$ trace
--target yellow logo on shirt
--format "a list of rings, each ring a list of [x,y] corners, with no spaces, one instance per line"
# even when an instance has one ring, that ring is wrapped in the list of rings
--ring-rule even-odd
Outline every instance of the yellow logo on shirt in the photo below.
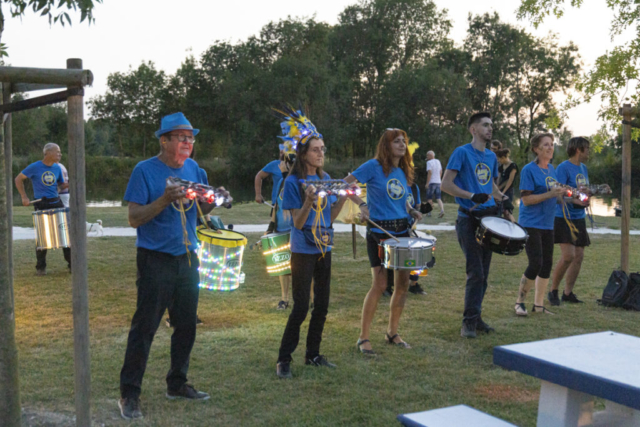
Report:
[[[394,200],[400,199],[404,196],[406,191],[405,186],[401,184],[401,182],[397,179],[393,178],[388,181],[387,186],[387,192],[390,198]]]
[[[483,163],[478,163],[475,169],[475,173],[479,183],[482,185],[484,185],[490,182],[492,174],[491,170],[488,165],[487,165]]]
[[[589,185],[588,184],[586,177],[582,174],[581,175],[580,173],[576,175],[576,185],[577,187]]]
[[[409,202],[410,206],[414,206],[415,204],[414,198],[412,193],[409,193],[407,197]]]
[[[547,188],[547,190],[551,190],[557,181],[556,179],[550,176],[549,176],[547,177],[546,177],[545,181]]]
[[[47,186],[51,186],[55,184],[56,182],[56,177],[54,173],[50,171],[45,171],[42,175],[41,179],[43,184]]]

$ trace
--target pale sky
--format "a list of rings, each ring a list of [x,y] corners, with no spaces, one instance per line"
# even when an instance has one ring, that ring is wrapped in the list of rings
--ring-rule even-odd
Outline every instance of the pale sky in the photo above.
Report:
[[[355,4],[355,0],[288,0],[238,0],[234,1],[206,0],[183,0],[179,2],[163,0],[106,0],[95,8],[95,24],[78,23],[78,15],[72,15],[72,27],[49,26],[47,19],[30,12],[21,20],[8,18],[2,40],[8,46],[9,58],[4,60],[14,66],[50,68],[66,68],[66,58],[82,58],[85,67],[94,73],[94,85],[85,90],[86,98],[105,93],[107,75],[114,72],[126,72],[131,65],[134,69],[143,61],[151,60],[161,69],[172,75],[190,52],[197,58],[216,40],[239,41],[257,33],[267,23],[285,18],[289,15],[309,17],[315,15],[317,20],[336,25],[339,13],[348,5]],[[527,22],[516,21],[515,11],[520,2],[516,0],[434,0],[439,8],[446,8],[453,25],[450,37],[460,45],[466,34],[468,15],[497,11],[503,21],[519,25],[537,36],[546,36],[550,30],[559,34],[561,45],[572,41],[578,46],[584,67],[589,69],[597,57],[613,47],[608,33],[612,14],[606,7],[604,0],[585,0],[581,9],[568,8],[564,17],[560,19],[551,18],[537,30]],[[598,101],[569,110],[568,126],[575,134],[588,135],[594,133],[602,124],[597,121]],[[615,40],[616,44],[632,38],[630,31]],[[32,92],[30,96],[38,96],[39,92]]]

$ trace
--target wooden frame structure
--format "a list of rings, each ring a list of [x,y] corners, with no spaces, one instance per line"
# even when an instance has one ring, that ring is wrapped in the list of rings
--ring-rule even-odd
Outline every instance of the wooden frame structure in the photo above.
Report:
[[[640,118],[640,108],[632,108],[630,104],[625,104],[619,110],[619,114],[623,117],[622,124],[623,137],[622,150],[622,176],[621,213],[621,261],[620,268],[629,274],[630,270],[629,264],[630,224],[631,190],[631,121],[633,117]]]
[[[21,422],[21,412],[19,392],[17,349],[15,343],[15,319],[13,295],[12,210],[13,198],[11,113],[66,101],[68,106],[68,119],[70,198],[69,233],[74,248],[71,252],[73,299],[75,398],[76,424],[82,426],[91,426],[90,395],[90,368],[87,263],[85,155],[84,126],[84,86],[93,84],[92,71],[82,69],[82,59],[67,59],[67,69],[55,69],[0,67],[0,81],[2,85],[2,102],[0,113],[4,123],[4,140],[0,147],[0,190],[0,211],[7,211],[0,214],[0,293],[0,377],[9,381],[0,381],[0,418],[2,425],[19,426]],[[11,103],[11,93],[65,88],[56,93]]]

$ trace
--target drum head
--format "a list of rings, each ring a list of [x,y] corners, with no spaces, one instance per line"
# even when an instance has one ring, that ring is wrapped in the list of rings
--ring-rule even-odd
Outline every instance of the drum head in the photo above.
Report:
[[[229,230],[214,230],[206,228],[198,228],[197,233],[198,239],[204,242],[219,246],[230,248],[244,246],[248,243],[247,239],[243,234]]]
[[[526,238],[527,233],[521,226],[517,224],[503,218],[495,217],[486,217],[481,220],[482,226],[498,235],[508,238],[515,239],[522,239]]]
[[[399,241],[389,238],[382,243],[383,245],[391,247],[395,247],[408,249],[412,249],[429,248],[433,246],[433,241],[426,239],[410,237],[402,237],[398,238]]]

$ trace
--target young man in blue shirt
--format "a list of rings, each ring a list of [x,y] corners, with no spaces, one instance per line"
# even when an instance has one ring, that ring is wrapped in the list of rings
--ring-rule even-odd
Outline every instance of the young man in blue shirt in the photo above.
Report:
[[[481,319],[482,302],[486,291],[492,252],[478,243],[475,237],[479,224],[478,218],[490,214],[497,214],[495,200],[503,201],[505,197],[498,189],[493,178],[497,175],[497,160],[495,154],[486,148],[492,137],[492,121],[489,113],[483,112],[472,115],[468,122],[468,128],[473,137],[470,143],[456,148],[449,160],[442,182],[442,190],[455,197],[456,203],[460,205],[456,225],[458,240],[466,259],[466,270],[467,276],[461,337],[476,338],[476,331],[488,333],[495,330]]]
[[[43,149],[44,159],[31,164],[24,169],[15,179],[15,184],[21,196],[23,206],[30,206],[30,202],[24,187],[24,180],[30,179],[33,187],[35,201],[33,202],[35,211],[64,208],[64,205],[59,196],[58,192],[58,188],[64,190],[68,188],[69,184],[64,179],[62,171],[59,165],[62,156],[61,151],[58,145],[54,143],[47,143]],[[37,260],[36,269],[36,275],[46,275],[46,261],[47,249],[41,250],[36,249],[36,256]],[[71,268],[70,248],[63,248],[64,257],[68,264],[69,271]]]

